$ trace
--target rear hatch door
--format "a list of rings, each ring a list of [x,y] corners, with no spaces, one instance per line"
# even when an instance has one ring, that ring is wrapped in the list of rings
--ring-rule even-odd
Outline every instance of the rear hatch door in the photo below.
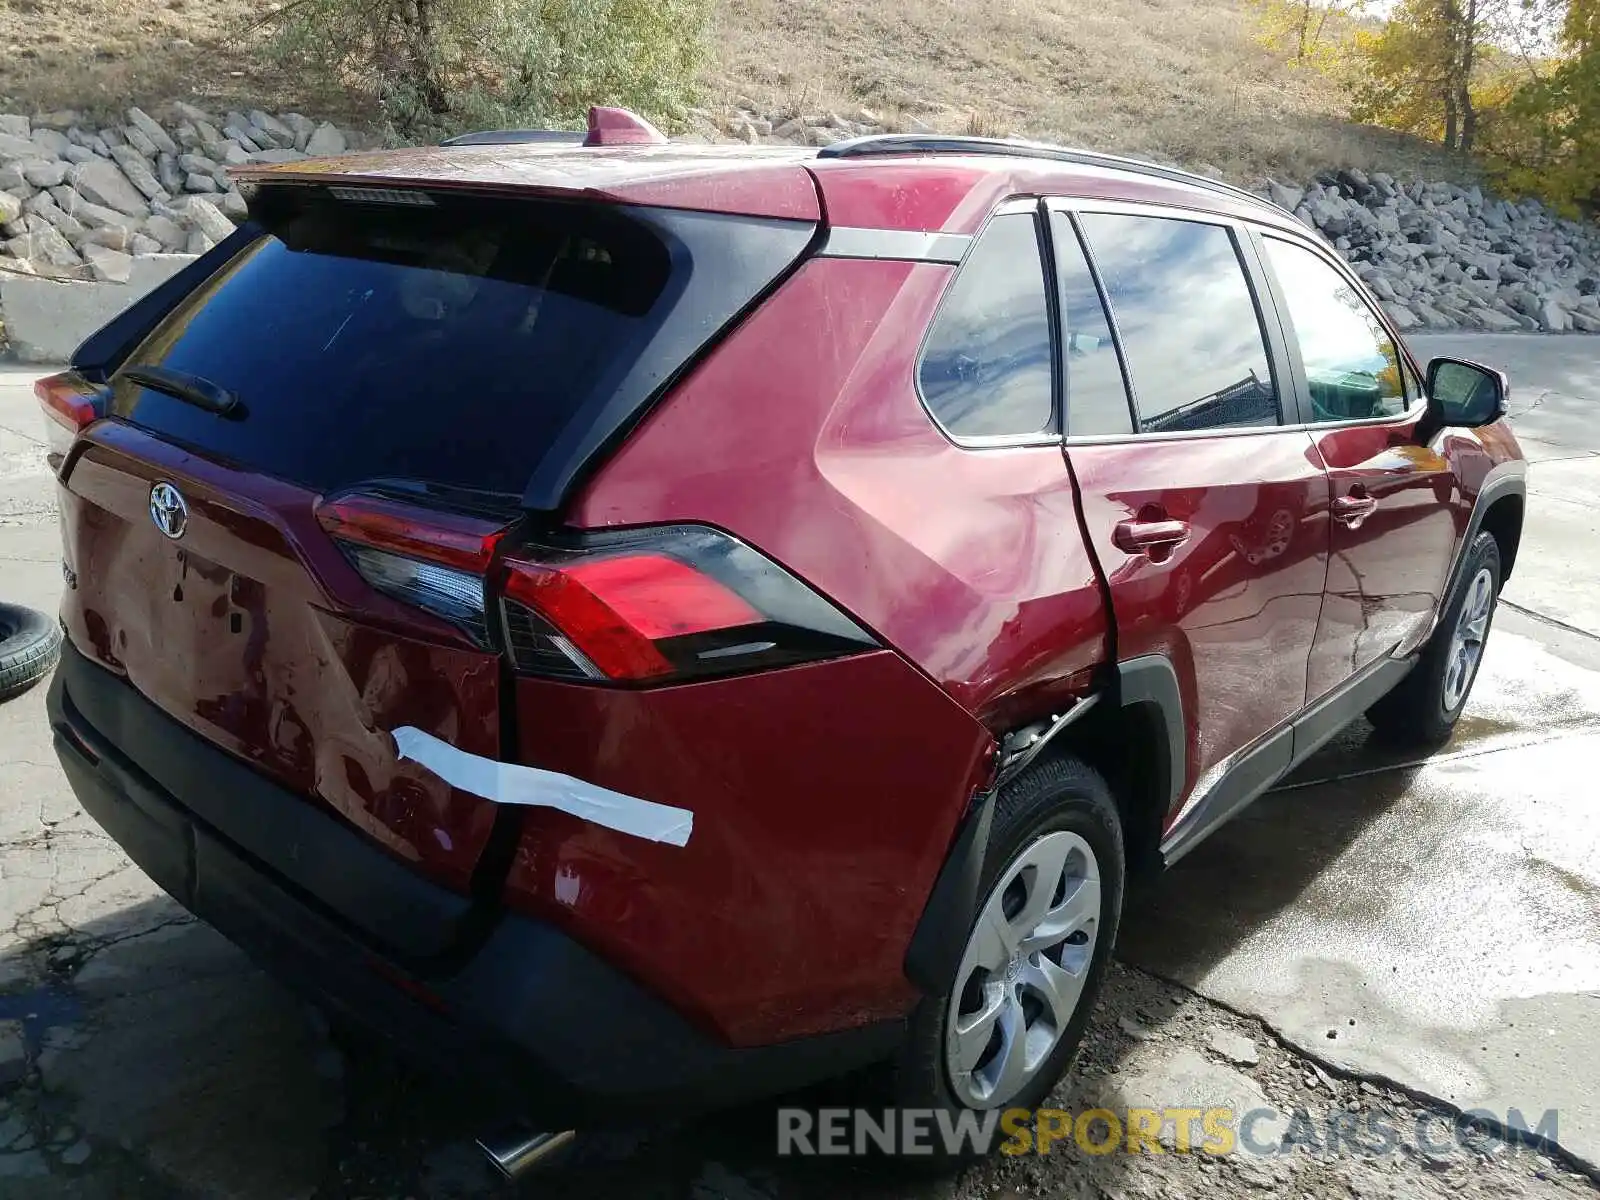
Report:
[[[397,756],[392,730],[413,727],[482,759],[513,758],[498,636],[484,588],[499,531],[531,520],[522,502],[531,476],[557,447],[587,446],[596,420],[613,422],[600,442],[612,440],[686,361],[806,247],[811,225],[777,221],[736,278],[706,276],[726,247],[710,247],[710,214],[397,192],[353,201],[303,187],[257,204],[261,234],[177,305],[125,359],[107,365],[106,418],[88,426],[61,469],[61,504],[69,587],[62,612],[74,644],[184,725],[365,834],[459,896],[495,895],[499,880],[475,879],[496,840],[497,806]],[[409,935],[409,953],[438,953],[457,935],[451,921]],[[227,834],[226,797],[204,801]],[[617,418],[617,394],[631,389],[633,407]]]

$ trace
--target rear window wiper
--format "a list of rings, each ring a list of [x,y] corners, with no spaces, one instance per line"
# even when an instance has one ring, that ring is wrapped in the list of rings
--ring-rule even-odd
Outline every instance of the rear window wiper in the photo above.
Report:
[[[129,381],[173,397],[219,416],[243,417],[245,408],[237,394],[195,374],[156,366],[135,365],[124,368],[119,374]]]

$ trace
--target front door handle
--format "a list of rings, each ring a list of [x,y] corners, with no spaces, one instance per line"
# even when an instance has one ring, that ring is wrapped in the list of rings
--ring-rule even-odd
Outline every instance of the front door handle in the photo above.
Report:
[[[1130,555],[1143,554],[1156,559],[1162,558],[1190,537],[1189,523],[1178,520],[1126,520],[1118,523],[1114,528],[1112,541],[1117,548]]]
[[[1370,496],[1353,494],[1333,499],[1331,507],[1332,515],[1337,520],[1353,529],[1356,528],[1376,510],[1379,501]]]

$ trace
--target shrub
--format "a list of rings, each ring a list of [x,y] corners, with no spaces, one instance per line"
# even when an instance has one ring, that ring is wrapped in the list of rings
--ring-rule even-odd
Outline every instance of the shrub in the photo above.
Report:
[[[573,125],[579,123],[589,104],[621,104],[670,125],[678,122],[693,99],[706,44],[710,0],[291,0],[269,18],[276,30],[274,49],[279,58],[327,72],[342,84],[367,90],[378,98],[395,129],[404,136],[434,136],[468,127]]]

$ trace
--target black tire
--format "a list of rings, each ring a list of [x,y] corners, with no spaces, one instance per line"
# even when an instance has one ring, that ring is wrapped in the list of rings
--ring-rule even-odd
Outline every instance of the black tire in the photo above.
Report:
[[[1101,907],[1096,940],[1083,989],[1068,1025],[1056,1045],[1022,1090],[999,1106],[1035,1108],[1044,1101],[1068,1069],[1080,1043],[1105,974],[1117,934],[1125,881],[1125,860],[1121,819],[1109,788],[1100,774],[1076,759],[1048,758],[1005,787],[998,796],[974,923],[1001,877],[1021,852],[1046,834],[1064,830],[1081,836],[1093,851],[1100,873]],[[941,1108],[957,1114],[970,1107],[953,1091],[944,1056],[946,1019],[958,981],[952,977],[942,994],[925,996],[911,1015],[907,1039],[891,1068],[892,1103],[903,1108]],[[920,1162],[937,1170],[956,1167],[973,1157],[970,1150],[953,1157],[938,1152]],[[970,927],[962,930],[963,939],[970,937]]]
[[[1481,650],[1464,687],[1453,705],[1448,702],[1446,683],[1452,641],[1474,580],[1486,569],[1491,577],[1488,618],[1484,631],[1485,644],[1490,631],[1503,577],[1498,543],[1492,533],[1479,533],[1469,548],[1457,593],[1451,599],[1416,665],[1397,686],[1368,709],[1367,716],[1383,740],[1395,745],[1426,747],[1439,745],[1448,740],[1469,698],[1481,660]]]
[[[18,606],[0,604],[0,702],[24,691],[51,671],[59,657],[61,638],[59,626],[55,620],[39,612]]]

